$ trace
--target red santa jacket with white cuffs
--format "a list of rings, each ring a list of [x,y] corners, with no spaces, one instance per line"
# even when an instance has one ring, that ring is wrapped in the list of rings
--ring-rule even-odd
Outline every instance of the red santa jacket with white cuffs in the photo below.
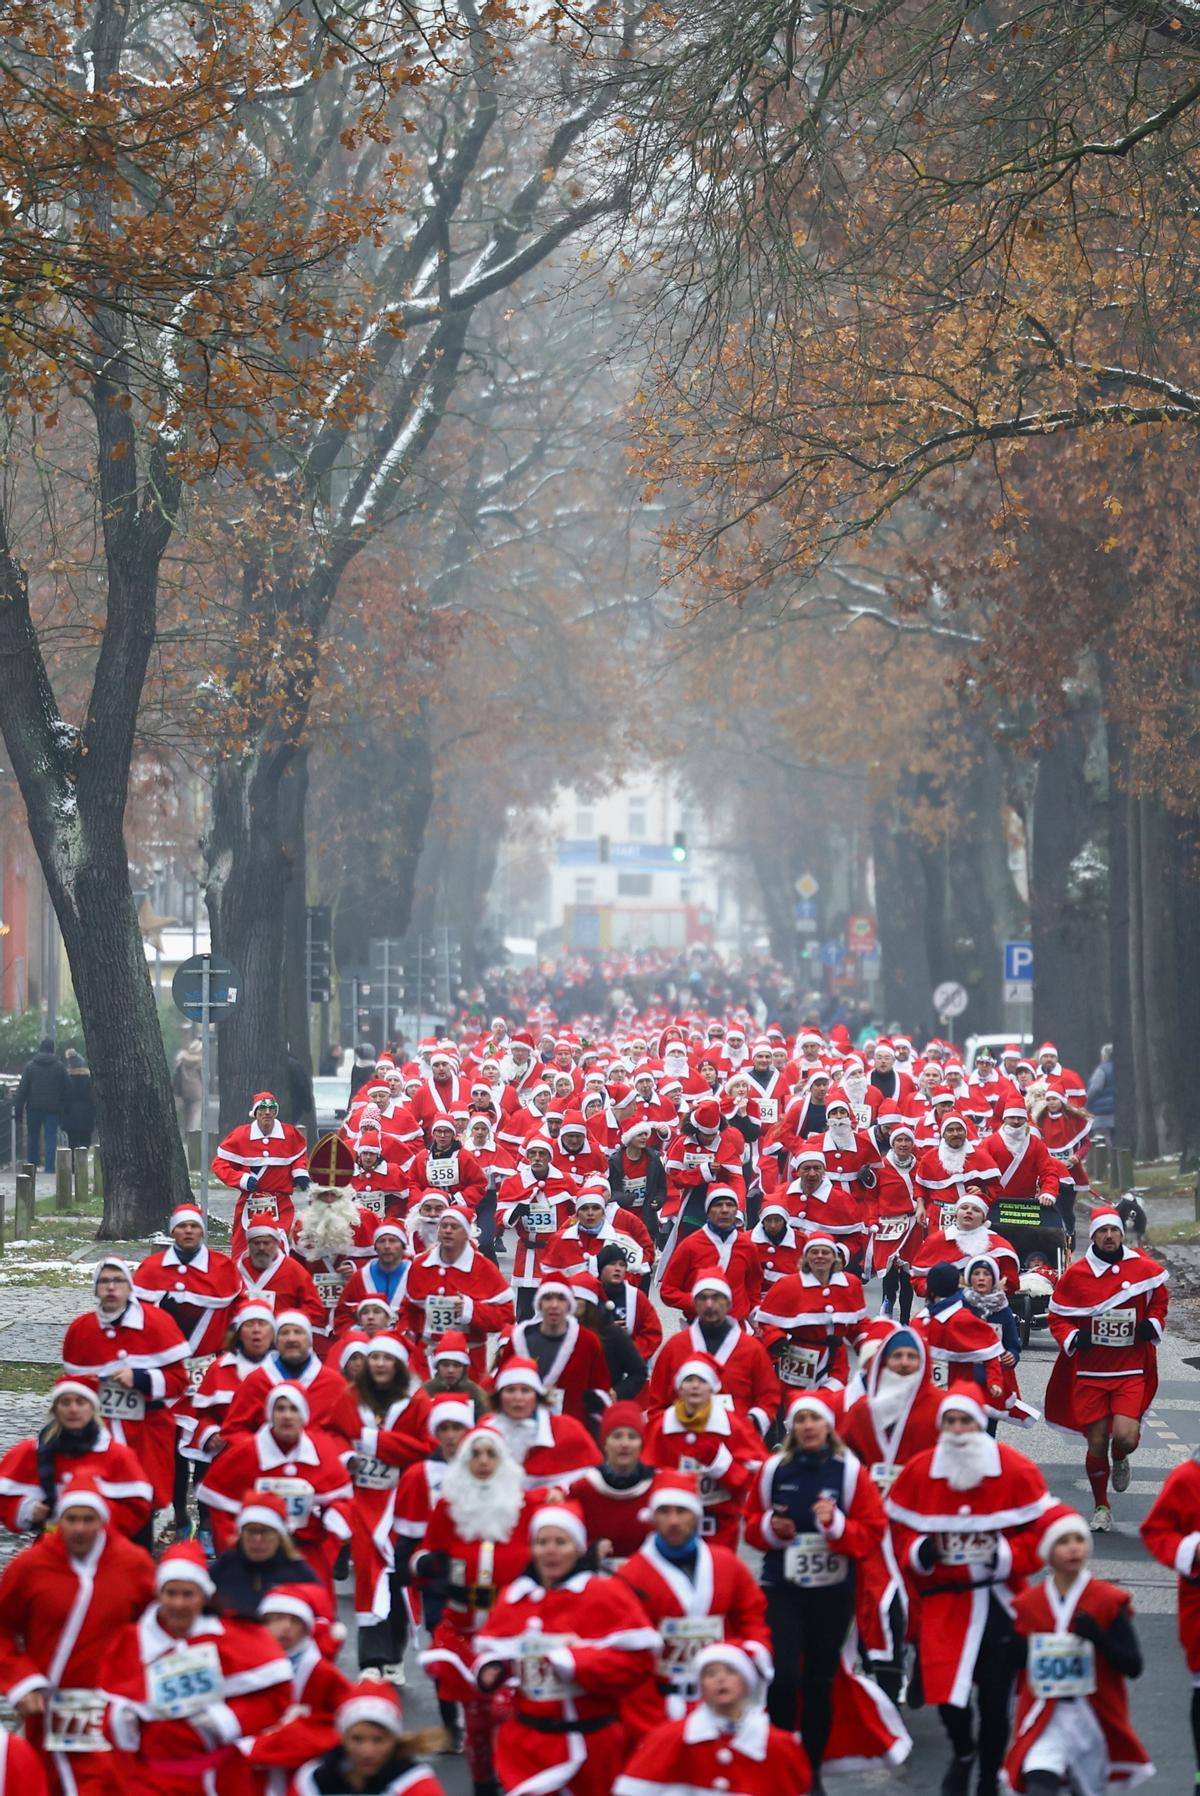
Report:
[[[236,1350],[217,1356],[207,1368],[199,1382],[176,1412],[180,1454],[194,1461],[206,1462],[212,1457],[211,1448],[215,1437],[223,1432],[229,1410],[245,1379],[260,1368],[262,1362],[250,1360]]]
[[[552,1361],[543,1374],[546,1397],[554,1413],[573,1417],[585,1426],[591,1422],[597,1400],[602,1408],[611,1400],[611,1376],[600,1340],[590,1329],[583,1328],[573,1316],[568,1316],[565,1333]],[[534,1322],[516,1323],[503,1345],[496,1367],[498,1373],[510,1358],[530,1358],[526,1344],[527,1332]],[[544,1281],[546,1288],[558,1288],[557,1281]],[[562,1285],[561,1289],[569,1294],[570,1286]],[[588,1398],[594,1399],[590,1408]]]
[[[575,1189],[570,1180],[552,1164],[545,1179],[537,1180],[527,1162],[522,1162],[501,1184],[497,1197],[497,1227],[512,1230],[515,1238],[513,1280],[514,1287],[534,1287],[540,1282],[545,1252],[554,1236],[573,1221],[575,1209]]]
[[[868,1313],[860,1279],[836,1266],[827,1285],[821,1284],[813,1272],[804,1271],[779,1280],[764,1297],[754,1317],[769,1351],[773,1351],[776,1372],[784,1391],[813,1388],[827,1382],[845,1383],[848,1373],[845,1342],[857,1342],[868,1322]]]
[[[1044,1109],[1038,1121],[1038,1132],[1048,1151],[1061,1166],[1065,1166],[1074,1157],[1080,1164],[1067,1170],[1078,1190],[1086,1189],[1088,1185],[1086,1158],[1089,1149],[1092,1124],[1090,1118],[1070,1114],[1063,1110],[1054,1115]]]
[[[729,1184],[743,1206],[745,1201],[745,1187],[742,1175],[742,1164],[745,1147],[744,1138],[738,1130],[723,1125],[712,1137],[699,1138],[690,1132],[677,1132],[669,1140],[663,1154],[663,1163],[667,1181],[667,1196],[660,1214],[666,1218],[673,1217],[689,1191],[715,1183]],[[629,1117],[622,1126],[629,1127]]]
[[[639,1354],[648,1365],[662,1345],[663,1337],[662,1321],[655,1306],[639,1286],[626,1280],[623,1284],[616,1286],[605,1285],[604,1292],[606,1299],[613,1309],[620,1325],[624,1326]]]
[[[191,1261],[182,1262],[174,1245],[141,1261],[133,1275],[133,1294],[143,1303],[154,1306],[173,1319],[187,1343],[189,1358],[210,1355],[221,1349],[232,1312],[243,1300],[242,1282],[232,1258],[202,1242]]]
[[[627,1267],[631,1277],[641,1277],[654,1264],[654,1250],[641,1219],[634,1213],[609,1202],[599,1229],[594,1233],[583,1231],[577,1221],[571,1221],[553,1237],[547,1245],[541,1263],[543,1275],[570,1279],[584,1272],[596,1275],[598,1255],[611,1242],[619,1242],[625,1254]]]
[[[613,1786],[613,1796],[699,1796],[700,1792],[736,1791],[738,1796],[805,1796],[811,1787],[811,1772],[804,1750],[795,1736],[771,1725],[765,1709],[751,1705],[731,1731],[712,1710],[702,1703],[681,1720],[667,1722],[642,1739]]]
[[[1069,1717],[1077,1716],[1076,1704],[1086,1705],[1092,1728],[1103,1736],[1109,1779],[1126,1789],[1154,1774],[1154,1768],[1130,1721],[1126,1681],[1101,1649],[1094,1650],[1095,1691],[1089,1696],[1055,1700],[1035,1697],[1029,1685],[1028,1667],[1022,1670],[1016,1687],[1016,1707],[1005,1765],[1006,1783],[1019,1794],[1025,1789],[1024,1764],[1034,1746],[1053,1721],[1063,1700]],[[1096,1578],[1085,1568],[1064,1595],[1048,1580],[1023,1592],[1016,1600],[1014,1618],[1018,1633],[1028,1638],[1039,1633],[1055,1635],[1073,1634],[1075,1617],[1087,1615],[1104,1633],[1132,1611],[1129,1593],[1114,1584]]]
[[[174,1475],[175,1422],[170,1404],[182,1397],[186,1390],[188,1346],[174,1322],[159,1310],[132,1297],[123,1314],[114,1321],[103,1321],[95,1311],[78,1316],[68,1325],[63,1344],[63,1364],[66,1374],[91,1376],[100,1379],[102,1412],[115,1438],[130,1447],[152,1483],[155,1507],[164,1507],[171,1499]],[[127,1390],[110,1382],[115,1373],[127,1369],[133,1372],[133,1387]]]
[[[53,1461],[54,1488],[60,1498],[77,1479],[89,1480],[109,1505],[112,1528],[130,1539],[139,1532],[152,1515],[152,1492],[149,1480],[131,1449],[114,1439],[107,1427],[101,1422],[95,1448],[79,1455],[55,1454]],[[32,1508],[48,1499],[39,1477],[37,1439],[33,1438],[14,1443],[0,1462],[0,1522],[13,1533],[24,1533],[33,1529]]]
[[[1049,1307],[1049,1325],[1059,1350],[1046,1391],[1046,1419],[1055,1426],[1086,1431],[1074,1418],[1071,1394],[1074,1379],[1102,1381],[1142,1377],[1144,1410],[1152,1404],[1158,1383],[1156,1347],[1163,1335],[1168,1307],[1167,1269],[1139,1250],[1124,1246],[1121,1259],[1113,1265],[1099,1259],[1091,1248],[1066,1268],[1058,1280]],[[1078,1334],[1082,1324],[1090,1325],[1091,1344],[1083,1348]],[[1149,1333],[1151,1339],[1138,1339],[1139,1332]]]
[[[688,1321],[695,1314],[691,1293],[698,1279],[706,1273],[716,1273],[729,1284],[732,1295],[730,1314],[738,1321],[747,1321],[762,1296],[762,1270],[756,1249],[746,1229],[735,1229],[724,1241],[706,1225],[676,1244],[664,1271],[660,1291],[662,1302],[681,1311]]]
[[[644,1468],[645,1475],[628,1487],[616,1489],[605,1480],[603,1466],[593,1466],[571,1481],[568,1492],[570,1498],[582,1511],[589,1542],[593,1546],[605,1540],[611,1546],[611,1563],[602,1565],[602,1569],[610,1569],[636,1552],[646,1538],[650,1524],[645,1513],[645,1502],[656,1475],[649,1467]]]
[[[274,1261],[262,1271],[251,1264],[247,1254],[236,1263],[246,1300],[263,1304],[274,1313],[296,1309],[309,1318],[315,1334],[324,1326],[327,1316],[326,1305],[306,1264],[281,1249]]]
[[[514,1315],[514,1293],[495,1264],[468,1243],[457,1261],[446,1263],[438,1246],[411,1263],[404,1293],[404,1313],[410,1333],[427,1345],[449,1329],[461,1329],[467,1334],[471,1357],[471,1376],[478,1379],[485,1369],[487,1335],[500,1332],[512,1323]]]
[[[479,1425],[502,1434],[514,1458],[521,1464],[527,1491],[536,1492],[556,1486],[565,1487],[591,1467],[601,1462],[600,1450],[586,1428],[572,1417],[554,1414],[548,1406],[540,1403],[534,1412],[532,1438],[522,1425],[513,1424],[499,1412],[487,1415]]]
[[[185,1638],[172,1637],[159,1624],[157,1603],[152,1603],[138,1621],[119,1632],[113,1642],[106,1687],[111,1697],[110,1726],[117,1750],[116,1787],[152,1784],[172,1796],[195,1789],[199,1780],[188,1762],[234,1757],[232,1750],[282,1720],[292,1701],[291,1663],[266,1629],[254,1622],[201,1613]],[[209,1706],[185,1718],[164,1719],[155,1704],[152,1667],[203,1644],[214,1646],[220,1670],[219,1692]],[[126,1753],[137,1756],[136,1769],[123,1761]]]
[[[473,1214],[485,1194],[487,1181],[483,1167],[470,1151],[456,1144],[449,1154],[434,1155],[432,1150],[421,1149],[407,1170],[407,1183],[412,1191],[438,1190],[446,1194],[451,1203],[457,1200]]]
[[[222,1141],[212,1162],[212,1171],[221,1183],[239,1192],[234,1211],[231,1251],[236,1258],[245,1248],[244,1225],[249,1215],[264,1215],[276,1221],[290,1234],[295,1212],[292,1196],[297,1178],[307,1179],[307,1144],[303,1135],[294,1127],[276,1118],[269,1132],[264,1134],[255,1119],[237,1127]],[[253,1179],[253,1193],[246,1191]]]
[[[993,1203],[1003,1198],[1015,1200],[1033,1200],[1040,1194],[1057,1196],[1062,1169],[1038,1134],[1028,1129],[1018,1151],[1014,1153],[999,1130],[985,1137],[981,1145],[995,1164],[998,1175],[988,1188]]]
[[[757,1253],[762,1274],[763,1290],[766,1291],[781,1278],[798,1270],[800,1247],[797,1238],[794,1218],[783,1204],[767,1205],[750,1236]],[[788,1225],[780,1242],[773,1242],[761,1225],[765,1214],[777,1214],[786,1217]]]
[[[999,1268],[1004,1287],[1011,1295],[1019,1289],[1020,1265],[1016,1252],[1007,1241],[984,1226],[970,1231],[958,1230],[952,1234],[938,1229],[917,1246],[914,1253],[912,1244],[901,1257],[901,1263],[907,1266],[918,1294],[924,1294],[926,1273],[935,1265],[944,1263],[956,1266],[964,1276],[970,1263],[985,1256],[993,1259]],[[945,1211],[946,1219],[950,1220],[951,1212]]]
[[[391,1573],[395,1564],[393,1537],[398,1489],[402,1471],[423,1458],[429,1447],[427,1423],[432,1403],[418,1384],[409,1394],[392,1402],[381,1418],[360,1402],[359,1411],[362,1427],[350,1465],[353,1487],[351,1560],[354,1568],[356,1617],[360,1628],[389,1617],[392,1607]]]
[[[457,1122],[466,1117],[470,1108],[470,1079],[449,1071],[445,1079],[439,1080],[430,1074],[412,1099],[410,1109],[428,1142],[433,1121],[440,1117],[450,1117]]]
[[[293,1539],[317,1572],[325,1577],[341,1543],[351,1538],[352,1484],[344,1462],[344,1445],[338,1438],[307,1427],[298,1440],[285,1446],[278,1442],[267,1424],[249,1436],[241,1436],[207,1467],[195,1494],[211,1508],[216,1551],[220,1553],[233,1544],[237,1534],[237,1517],[250,1491],[276,1491],[287,1502]]]
[[[711,1624],[708,1641],[730,1641],[747,1653],[765,1683],[773,1676],[772,1646],[764,1593],[746,1563],[730,1548],[698,1538],[694,1575],[689,1576],[660,1553],[655,1535],[651,1532],[615,1575],[630,1586],[664,1643],[657,1664],[657,1693],[649,1685],[638,1689],[623,1707],[627,1726],[656,1726],[668,1713],[677,1718],[684,1704],[694,1702],[698,1694],[690,1660],[706,1641],[695,1635],[697,1644],[674,1639],[672,1624],[684,1618],[693,1623],[706,1620]]]
[[[674,1406],[652,1417],[643,1450],[643,1459],[663,1472],[682,1471],[697,1474],[705,1513],[699,1530],[704,1538],[714,1537],[723,1544],[736,1548],[744,1505],[755,1474],[767,1452],[755,1428],[731,1407],[724,1407],[719,1396],[714,1399],[703,1427],[690,1426],[681,1420]]]
[[[699,1323],[695,1320],[668,1338],[657,1359],[644,1397],[649,1413],[670,1407],[675,1399],[675,1380],[680,1366],[689,1359],[705,1355],[714,1360],[721,1370],[722,1389],[739,1413],[750,1418],[765,1436],[777,1415],[781,1394],[779,1381],[764,1343],[745,1324],[730,1321],[724,1337],[715,1347],[708,1346]]]
[[[284,1383],[301,1386],[309,1409],[309,1427],[337,1436],[342,1448],[351,1448],[360,1430],[356,1398],[333,1363],[323,1363],[313,1354],[300,1371],[288,1368],[273,1350],[240,1384],[222,1426],[222,1435],[229,1441],[253,1433],[265,1420],[267,1400],[273,1388]]]
[[[355,1324],[359,1304],[374,1297],[398,1315],[403,1304],[409,1264],[402,1261],[397,1269],[399,1277],[388,1276],[376,1258],[359,1265],[343,1288],[334,1314],[333,1333],[336,1342]]]
[[[935,1228],[940,1225],[941,1206],[954,1204],[969,1187],[982,1188],[991,1198],[1000,1173],[983,1144],[968,1142],[961,1158],[947,1148],[943,1154],[943,1143],[921,1149],[917,1159],[916,1180],[917,1191],[926,1206],[929,1227]]]
[[[965,1708],[970,1702],[974,1668],[991,1596],[1010,1614],[1029,1574],[1039,1565],[1037,1520],[1052,1505],[1041,1471],[1026,1456],[983,1435],[985,1459],[989,1469],[974,1487],[954,1489],[945,1476],[945,1445],[943,1440],[908,1463],[894,1483],[886,1505],[896,1557],[922,1601],[918,1646],[926,1700]]]
[[[873,1204],[853,1186],[833,1180],[827,1173],[814,1193],[806,1193],[798,1176],[789,1185],[781,1201],[793,1216],[803,1252],[804,1236],[816,1233],[828,1234],[843,1244],[852,1257],[866,1246],[873,1217]]]
[[[1193,1679],[1200,1679],[1200,1567],[1196,1561],[1200,1550],[1200,1464],[1194,1456],[1171,1470],[1141,1526],[1141,1534],[1148,1551],[1161,1563],[1174,1571],[1178,1579],[1178,1632]]]

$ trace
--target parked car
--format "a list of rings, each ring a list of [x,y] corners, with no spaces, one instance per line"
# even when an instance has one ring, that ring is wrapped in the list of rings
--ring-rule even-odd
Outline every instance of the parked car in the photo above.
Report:
[[[1009,1031],[1004,1033],[990,1034],[979,1034],[968,1037],[964,1046],[964,1064],[968,1074],[973,1070],[975,1059],[980,1047],[985,1046],[989,1047],[997,1058],[1004,1047],[1014,1042],[1021,1048],[1024,1057],[1028,1057],[1032,1048],[1033,1034]]]
[[[349,1077],[341,1075],[328,1076],[317,1076],[313,1078],[314,1104],[318,1137],[337,1131],[344,1119],[349,1105]]]

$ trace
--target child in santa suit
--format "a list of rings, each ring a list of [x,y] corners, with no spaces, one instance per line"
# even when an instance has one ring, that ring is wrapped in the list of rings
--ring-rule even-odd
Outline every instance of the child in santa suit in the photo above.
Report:
[[[1178,1580],[1178,1632],[1192,1679],[1191,1726],[1197,1767],[1196,1786],[1200,1790],[1200,1449],[1194,1449],[1190,1458],[1169,1473],[1141,1527],[1142,1538],[1153,1557],[1176,1572]]]
[[[793,1734],[771,1725],[763,1707],[763,1679],[751,1658],[734,1642],[719,1642],[705,1646],[695,1661],[701,1701],[682,1720],[670,1721],[650,1732],[638,1746],[613,1786],[613,1796],[675,1796],[679,1793],[736,1790],[740,1796],[803,1796],[813,1787],[805,1752]]]
[[[512,1692],[512,1705],[495,1738],[499,1787],[509,1796],[544,1796],[569,1789],[571,1796],[610,1796],[626,1747],[619,1711],[622,1698],[637,1685],[653,1678],[659,1637],[632,1591],[620,1580],[589,1571],[584,1563],[588,1542],[582,1515],[576,1506],[566,1502],[541,1507],[528,1525],[532,1557],[527,1571],[504,1590],[476,1644],[475,1677],[486,1694],[506,1685]]]
[[[935,1264],[948,1263],[964,1275],[971,1262],[983,1256],[993,1257],[999,1265],[1005,1288],[1011,1294],[1019,1290],[1020,1266],[1016,1252],[1006,1241],[987,1227],[988,1205],[986,1197],[979,1191],[967,1191],[960,1197],[952,1210],[945,1205],[942,1212],[943,1226],[931,1234],[904,1258],[914,1287],[919,1294],[924,1294],[926,1274]]]
[[[1133,1625],[1130,1593],[1093,1576],[1086,1567],[1093,1547],[1085,1521],[1063,1504],[1048,1510],[1040,1523],[1039,1553],[1050,1575],[1016,1599],[1014,1618],[1024,1667],[1018,1683],[1013,1735],[1005,1766],[1008,1783],[1021,1796],[1057,1796],[1064,1784],[1078,1796],[1105,1796],[1111,1780],[1128,1789],[1154,1775],[1154,1768],[1130,1723],[1126,1679],[1141,1676],[1143,1658]]]

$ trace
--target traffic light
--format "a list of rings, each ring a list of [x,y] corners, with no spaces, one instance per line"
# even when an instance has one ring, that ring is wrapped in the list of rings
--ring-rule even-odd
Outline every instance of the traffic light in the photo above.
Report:
[[[685,830],[679,829],[674,832],[673,843],[671,852],[673,861],[680,864],[685,863],[688,858],[688,850]]]
[[[331,909],[327,906],[308,906],[306,913],[306,949],[308,1000],[314,1004],[328,1003],[331,997],[332,939],[332,926]]]

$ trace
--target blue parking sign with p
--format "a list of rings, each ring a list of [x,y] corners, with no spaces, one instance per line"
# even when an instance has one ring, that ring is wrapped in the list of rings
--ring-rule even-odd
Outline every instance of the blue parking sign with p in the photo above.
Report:
[[[1032,943],[1027,941],[1006,941],[1004,945],[1004,977],[1006,981],[1032,982],[1034,976],[1034,959]]]

